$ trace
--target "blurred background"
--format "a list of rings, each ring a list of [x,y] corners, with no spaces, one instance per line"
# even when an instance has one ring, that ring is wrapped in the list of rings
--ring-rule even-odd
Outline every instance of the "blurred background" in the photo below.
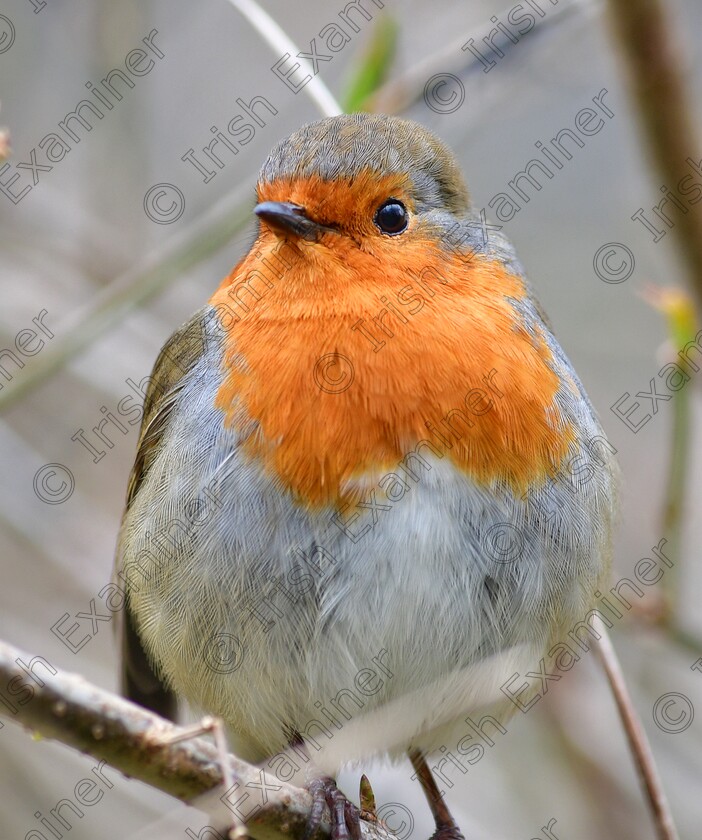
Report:
[[[110,690],[116,689],[117,660],[111,625],[75,618],[108,582],[138,426],[103,424],[104,442],[92,430],[136,390],[169,334],[206,300],[252,240],[255,174],[274,143],[321,113],[306,88],[293,92],[305,73],[282,77],[293,65],[271,48],[227,0],[111,3],[100,0],[6,0],[0,10],[0,125],[8,130],[11,150],[0,176],[0,241],[3,275],[0,314],[0,638]],[[576,129],[576,115],[606,89],[604,122],[549,178],[535,170],[541,189],[523,185],[528,197],[504,226],[599,414],[622,467],[623,491],[613,579],[633,578],[635,565],[665,538],[674,564],[611,632],[683,838],[698,838],[702,814],[702,635],[699,496],[702,491],[702,407],[699,374],[653,412],[644,397],[629,423],[652,417],[636,432],[610,408],[624,397],[621,414],[655,381],[658,393],[673,394],[658,373],[697,329],[674,228],[683,212],[669,202],[670,227],[652,212],[668,188],[650,162],[623,60],[603,3],[548,0],[510,5],[509,0],[363,3],[351,11],[332,52],[324,43],[346,4],[264,0],[263,6],[305,53],[316,37],[320,76],[346,108],[381,109],[406,115],[431,128],[454,149],[465,172],[475,205],[496,219],[489,203],[525,166],[561,129]],[[447,799],[468,840],[651,838],[656,837],[604,676],[591,655],[587,656],[526,715],[519,715],[464,777],[454,772]],[[42,828],[36,813],[47,814],[96,763],[58,743],[32,740],[5,717],[0,732],[0,836],[19,840]],[[65,834],[73,840],[129,838],[180,807],[176,837],[197,836],[204,815],[112,770],[113,788]],[[395,767],[375,763],[365,768],[390,825],[401,839],[429,837],[434,826],[409,764]],[[679,40],[671,57],[680,64],[691,102],[700,102],[702,75],[702,7],[697,0],[674,0],[665,9]],[[254,132],[247,142],[206,148],[256,98]],[[358,791],[358,771],[340,777],[351,797]],[[78,111],[88,127],[69,115],[83,99],[93,104]],[[661,235],[631,217],[640,209]],[[685,152],[699,165],[702,146]],[[500,23],[512,36],[488,33]]]

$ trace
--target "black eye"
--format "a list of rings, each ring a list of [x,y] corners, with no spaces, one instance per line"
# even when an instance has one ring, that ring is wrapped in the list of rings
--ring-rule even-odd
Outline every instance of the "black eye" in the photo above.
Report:
[[[405,230],[409,221],[409,215],[404,205],[399,201],[395,199],[388,199],[377,209],[374,219],[375,224],[385,233],[392,235],[399,234]]]

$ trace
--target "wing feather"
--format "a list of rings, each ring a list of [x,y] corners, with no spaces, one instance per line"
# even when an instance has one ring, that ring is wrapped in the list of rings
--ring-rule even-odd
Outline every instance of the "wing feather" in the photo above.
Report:
[[[158,452],[161,440],[170,423],[172,414],[182,390],[185,376],[194,366],[205,350],[205,328],[207,313],[203,308],[170,337],[162,349],[153,368],[144,403],[137,453],[128,484],[126,505],[122,527],[132,504]],[[127,603],[116,625],[121,649],[121,691],[125,697],[167,718],[174,719],[177,711],[176,698],[157,675],[142,645],[134,618]],[[119,548],[115,563],[115,575],[121,570],[125,560]]]

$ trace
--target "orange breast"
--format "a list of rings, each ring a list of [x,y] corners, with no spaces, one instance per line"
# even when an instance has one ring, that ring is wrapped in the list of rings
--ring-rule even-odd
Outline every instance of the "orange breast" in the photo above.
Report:
[[[249,254],[211,298],[227,331],[223,361],[225,376],[216,400],[228,423],[243,432],[246,450],[304,504],[311,507],[355,499],[344,482],[389,471],[421,440],[427,440],[481,484],[502,480],[519,493],[555,473],[574,437],[574,430],[557,416],[553,400],[560,383],[549,365],[552,356],[540,329],[531,335],[506,298],[523,299],[525,284],[496,261],[447,255],[427,239],[407,239],[399,261],[395,243],[381,236],[369,251],[336,236],[333,251],[326,244],[281,247],[275,236],[264,230]],[[332,381],[347,373],[336,394],[321,389],[325,375],[320,359],[336,352],[349,361],[327,369],[328,389],[337,390]],[[251,293],[241,283],[249,278]],[[289,266],[285,270],[276,254]]]

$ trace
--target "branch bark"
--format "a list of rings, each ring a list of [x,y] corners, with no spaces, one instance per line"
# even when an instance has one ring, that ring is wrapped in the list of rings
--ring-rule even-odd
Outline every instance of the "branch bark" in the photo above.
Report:
[[[645,732],[628,691],[621,667],[604,624],[598,618],[597,623],[600,637],[595,643],[594,648],[610,685],[625,733],[650,809],[658,840],[680,840],[676,829],[670,809]]]
[[[56,670],[44,657],[34,657],[0,640],[0,713],[46,738],[54,739],[107,763],[127,776],[143,782],[188,803],[198,805],[193,801],[224,782],[216,747],[199,737],[173,744],[170,739],[183,732],[182,728],[128,701],[91,684],[79,675]],[[245,821],[249,834],[257,840],[289,840],[303,837],[311,807],[311,798],[307,791],[287,784],[258,767],[229,756],[231,770],[237,780],[235,792],[230,790],[229,802],[249,793],[241,812],[232,811],[233,805],[226,805],[230,813],[240,819],[250,813]],[[378,824],[362,822],[363,840],[388,840],[388,833]],[[223,822],[215,828],[225,833],[230,824]],[[261,792],[262,780],[267,790]],[[328,819],[323,828],[329,830]]]
[[[699,161],[702,151],[694,119],[694,110],[685,87],[681,46],[668,20],[669,12],[660,0],[640,0],[634,4],[629,0],[608,0],[613,33],[628,68],[632,93],[637,105],[644,135],[650,156],[664,185],[674,193],[680,180],[692,173],[686,158]],[[698,311],[702,312],[702,204],[691,204],[675,213],[672,227],[687,268]]]

